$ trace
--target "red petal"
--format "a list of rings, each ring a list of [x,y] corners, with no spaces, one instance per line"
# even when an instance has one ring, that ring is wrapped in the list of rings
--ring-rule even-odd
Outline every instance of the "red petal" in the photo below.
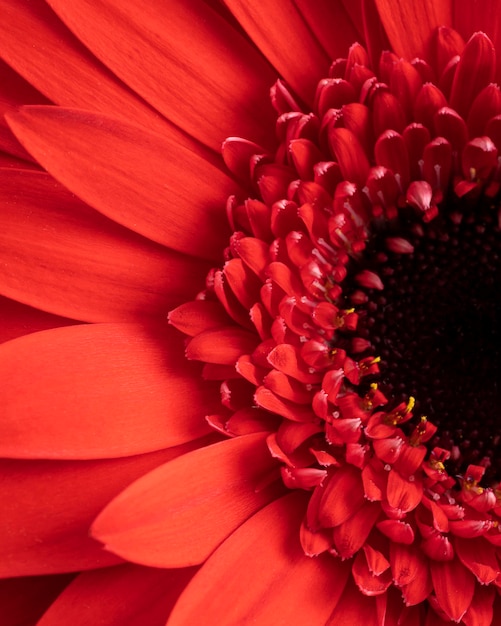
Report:
[[[30,156],[13,135],[7,125],[4,117],[7,112],[17,109],[20,105],[27,104],[44,104],[49,102],[44,97],[4,62],[0,59],[0,149],[5,152],[25,160],[32,161]]]
[[[334,59],[345,56],[349,48],[359,37],[356,28],[342,4],[338,2],[333,2],[330,0],[316,0],[314,3],[309,0],[296,0],[295,4],[297,5],[306,22],[311,28],[315,36],[327,53],[330,59]],[[333,36],[333,28],[335,28],[335,36]]]
[[[454,28],[461,34],[466,42],[473,33],[480,31],[485,33],[491,39],[498,54],[501,48],[501,33],[499,29],[499,0],[483,0],[481,10],[479,10],[477,5],[469,0],[454,0],[453,5],[453,16]],[[497,80],[499,81],[501,67],[498,66]]]
[[[188,3],[178,0],[145,5],[141,0],[110,0],[105,3],[90,3],[85,0],[51,0],[50,4],[72,31],[119,77],[159,111],[188,133],[219,151],[221,143],[226,137],[237,134],[266,145],[270,143],[269,124],[273,124],[271,106],[267,106],[269,86],[275,81],[275,75],[263,59],[237,30],[201,0],[192,0]]]
[[[375,599],[368,597],[360,592],[353,582],[349,582],[340,601],[327,622],[325,626],[353,626],[357,625],[370,626],[381,626],[377,616]]]
[[[378,13],[374,0],[362,0],[361,5],[363,17],[363,24],[368,51],[373,67],[377,67],[382,52],[390,49],[389,43]],[[355,8],[357,4],[350,1],[350,6]]]
[[[409,545],[413,543],[415,536],[412,527],[407,523],[400,520],[387,519],[382,521],[377,524],[377,528],[394,542]]]
[[[498,561],[491,545],[482,538],[469,538],[465,539],[456,537],[454,542],[454,546],[457,554],[463,565],[471,571],[482,585],[487,585],[493,583],[499,576],[499,568]]]
[[[496,67],[496,53],[492,43],[484,33],[475,33],[467,43],[461,57],[455,73],[450,96],[450,106],[466,119],[471,105],[475,97],[490,83],[494,80]]]
[[[231,321],[227,315],[219,302],[206,300],[195,300],[181,305],[169,313],[168,318],[170,323],[182,332],[190,336],[194,336],[206,330],[223,326],[227,326]]]
[[[376,520],[381,512],[380,505],[376,503],[366,503],[361,509],[345,522],[335,528],[333,532],[334,543],[339,555],[343,559],[348,559],[355,555],[357,551],[361,549],[370,533]]]
[[[9,123],[17,137],[33,156],[56,178],[80,198],[105,215],[150,239],[182,252],[206,258],[219,259],[229,235],[223,208],[225,199],[235,188],[234,183],[205,157],[186,148],[172,137],[167,138],[98,114],[52,107],[25,107],[17,114],[9,115]],[[194,175],[198,183],[193,184]]]
[[[194,277],[200,276],[201,281],[208,268],[206,264],[149,242],[106,219],[80,202],[45,173],[23,170],[0,170],[2,224],[0,242],[6,262],[0,265],[0,292],[8,297],[53,313],[87,321],[130,321],[153,316],[164,318],[167,310],[192,296],[194,291]]]
[[[3,59],[30,83],[51,100],[62,106],[85,108],[119,116],[150,128],[165,129],[170,128],[180,141],[186,141],[182,134],[153,111],[125,87],[104,67],[90,53],[64,26],[42,0],[1,0],[0,47]],[[31,99],[23,99],[21,103],[32,103]]]
[[[84,570],[107,566],[119,562],[116,556],[105,552],[97,542],[89,537],[89,528],[92,521],[105,505],[132,481],[161,464],[190,449],[192,445],[123,459],[76,462],[2,460],[1,465],[1,483],[2,501],[10,503],[3,510],[0,520],[0,576],[20,576]]]
[[[493,605],[495,594],[495,592],[492,586],[476,586],[475,593],[470,607],[464,617],[463,620],[466,626],[491,626],[497,623],[498,620],[493,620]]]
[[[183,359],[182,341],[175,330],[148,328],[125,324],[102,324],[90,326],[84,325],[44,331],[17,339],[0,345],[0,378],[3,398],[2,419],[0,423],[0,454],[12,458],[88,459],[124,456],[146,452],[180,444],[208,433],[208,428],[203,419],[210,405],[218,402],[215,390],[200,384],[197,369]]]
[[[326,76],[328,71],[328,57],[302,17],[301,13],[291,0],[269,0],[264,11],[262,4],[256,1],[226,0],[227,5],[253,41],[280,74],[306,102],[312,102],[317,83],[322,76]]]
[[[203,562],[228,535],[277,495],[277,484],[256,492],[256,486],[276,465],[265,445],[266,432],[238,437],[193,451],[155,470],[134,483],[110,503],[98,517],[92,526],[92,535],[104,543],[107,549],[129,560],[156,567],[182,567]]]
[[[188,343],[186,350],[186,355],[188,359],[193,359],[212,363],[234,365],[242,354],[251,354],[254,350],[259,340],[256,335],[254,335],[234,326],[229,326],[224,328],[211,329],[197,335]]]
[[[168,626],[185,626],[189,624],[216,624],[220,626],[231,626],[253,622],[261,625],[282,623],[287,624],[324,624],[343,593],[349,570],[345,565],[327,555],[309,558],[304,555],[299,542],[299,527],[306,505],[303,494],[293,493],[270,505],[254,516],[240,528],[213,554],[188,586],[175,607]]]
[[[452,26],[452,0],[443,0],[437,3],[433,0],[424,0],[418,2],[395,0],[375,0],[378,9],[393,50],[399,55],[410,61],[415,57],[427,58],[429,42],[433,30],[439,26]]]
[[[388,504],[394,509],[400,512],[406,513],[414,509],[420,503],[423,492],[423,486],[420,480],[412,480],[404,478],[394,469],[389,472],[387,488],[387,494]]]
[[[310,406],[306,407],[283,399],[279,397],[274,393],[264,387],[260,387],[256,390],[255,397],[255,401],[260,407],[277,414],[291,421],[308,423],[313,421],[315,417],[311,410]]]
[[[339,163],[344,178],[349,181],[363,187],[365,183],[369,169],[369,162],[366,154],[355,135],[347,129],[341,128],[332,128],[329,133],[329,141],[331,149]]]
[[[167,618],[178,597],[194,573],[194,569],[172,570],[159,570],[128,564],[84,573],[78,576],[57,599],[36,626],[58,626],[69,623],[73,626],[83,626],[103,624],[121,626],[137,626],[138,622],[152,626],[164,626]]]
[[[486,125],[490,119],[501,113],[501,89],[496,85],[491,83],[478,94],[473,101],[467,121],[470,137],[477,137],[485,134]]]
[[[423,575],[427,569],[425,560],[417,547],[399,544],[390,542],[390,561],[394,583],[399,587],[407,585],[413,581],[418,577],[425,578]],[[378,523],[378,528],[381,526]],[[410,604],[414,604],[412,601]]]
[[[320,506],[319,517],[321,524],[325,527],[333,527],[345,522],[361,508],[365,501],[360,471],[348,465],[335,470],[324,491]]]
[[[4,626],[21,626],[35,624],[48,607],[57,597],[67,584],[72,580],[73,576],[69,575],[58,575],[54,576],[34,577],[23,577],[0,580],[0,610]]]
[[[75,324],[73,320],[49,314],[8,299],[0,296],[0,342],[7,341],[33,332]]]
[[[475,587],[475,580],[472,574],[460,563],[456,560],[444,562],[431,561],[430,565],[433,584],[437,599],[440,606],[452,621],[460,621],[468,609],[473,599]]]

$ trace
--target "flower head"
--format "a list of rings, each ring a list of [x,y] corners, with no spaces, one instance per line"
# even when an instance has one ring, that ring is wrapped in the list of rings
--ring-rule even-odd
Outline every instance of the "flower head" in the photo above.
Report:
[[[141,8],[134,0],[70,7],[56,0],[49,3],[73,34],[40,1],[24,6],[5,0],[8,18],[4,59],[43,94],[37,93],[5,65],[12,101],[37,103],[9,113],[3,148],[10,154],[3,177],[21,211],[6,210],[10,261],[4,295],[56,314],[98,324],[76,326],[69,320],[32,314],[36,329],[53,328],[6,343],[1,357],[8,384],[17,391],[28,373],[34,378],[36,410],[27,413],[24,399],[10,399],[2,453],[15,459],[51,459],[10,467],[16,483],[36,466],[52,503],[71,486],[91,479],[92,506],[79,513],[79,494],[64,523],[80,525],[58,551],[42,568],[43,550],[26,548],[29,566],[5,573],[34,574],[83,570],[47,611],[40,624],[69,620],[70,608],[90,600],[96,615],[104,608],[94,589],[104,584],[109,597],[133,588],[132,611],[155,599],[148,619],[177,624],[267,623],[318,624],[494,624],[499,580],[498,349],[500,209],[501,94],[497,85],[496,31],[472,4],[364,2],[357,9],[341,3],[268,3],[267,11],[238,2],[178,5]],[[42,78],[13,29],[16,18],[48,40],[36,58],[42,66],[58,33],[67,51],[59,69]],[[282,74],[270,90],[276,121],[272,123],[262,88],[274,74],[268,62]],[[29,257],[18,257],[25,228],[36,248]],[[84,272],[92,248],[111,251],[109,263],[93,254],[94,269]],[[78,428],[65,424],[73,398],[78,398]],[[86,80],[80,91],[66,73],[71,66]],[[11,366],[35,355],[35,361],[18,375]],[[169,310],[169,322],[188,338],[163,325],[158,312]],[[222,153],[228,176],[213,149],[225,134]],[[157,585],[171,585],[170,593],[151,591]],[[173,21],[167,34],[161,30],[162,19]],[[41,213],[40,198],[48,203],[49,216]],[[96,395],[104,370],[109,379]],[[50,362],[50,373],[33,375]],[[83,527],[91,529],[91,539],[81,537]],[[107,66],[106,70],[74,36]],[[117,478],[102,485],[109,471]]]

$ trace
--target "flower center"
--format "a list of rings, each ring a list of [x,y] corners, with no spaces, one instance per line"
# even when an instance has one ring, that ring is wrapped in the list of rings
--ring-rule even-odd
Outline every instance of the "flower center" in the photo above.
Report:
[[[460,203],[427,224],[417,223],[410,217],[404,217],[373,237],[363,258],[369,269],[381,277],[384,288],[370,297],[361,314],[359,332],[370,341],[376,354],[381,356],[379,385],[387,397],[404,400],[411,394],[416,398],[416,412],[427,416],[439,429],[431,444],[451,450],[450,474],[463,473],[469,464],[485,465],[487,481],[501,478],[499,381],[501,373],[500,351],[501,294],[498,288],[501,276],[501,233],[498,221],[499,204],[483,201],[473,207]],[[415,250],[409,254],[397,254],[388,249],[388,236],[404,238]]]

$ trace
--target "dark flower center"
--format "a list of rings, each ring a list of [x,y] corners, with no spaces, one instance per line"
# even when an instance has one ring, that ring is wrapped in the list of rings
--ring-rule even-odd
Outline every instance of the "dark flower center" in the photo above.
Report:
[[[459,203],[427,224],[404,217],[373,237],[364,256],[369,268],[381,277],[385,289],[372,292],[361,319],[361,331],[370,341],[381,360],[380,387],[389,398],[405,399],[412,395],[417,399],[415,413],[426,415],[439,429],[431,444],[451,450],[450,473],[463,473],[469,463],[485,466],[487,482],[501,479],[501,413],[499,383],[501,372],[501,261],[501,232],[499,224],[499,203],[483,201],[473,207]],[[410,255],[388,252],[388,236],[403,238],[415,249]]]

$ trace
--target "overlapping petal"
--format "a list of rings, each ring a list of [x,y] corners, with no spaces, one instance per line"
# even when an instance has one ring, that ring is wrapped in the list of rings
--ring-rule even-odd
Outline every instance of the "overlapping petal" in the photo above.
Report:
[[[13,458],[93,459],[134,455],[184,443],[206,434],[210,428],[199,416],[211,412],[209,407],[217,404],[217,391],[209,385],[200,385],[196,366],[178,358],[182,351],[182,341],[172,329],[123,324],[97,324],[72,326],[34,333],[0,345],[0,382],[3,404],[0,425],[0,455]]]
[[[104,510],[93,524],[92,534],[106,545],[107,549],[132,561],[156,567],[182,567],[203,562],[231,532],[237,528],[250,516],[278,495],[281,489],[275,482],[268,484],[276,463],[269,454],[265,443],[266,433],[259,433],[240,437],[197,450],[161,467],[130,486]]]
[[[208,266],[200,260],[170,250],[148,241],[105,218],[84,204],[45,173],[28,170],[14,170],[0,169],[2,228],[0,232],[0,250],[9,257],[9,263],[0,264],[0,294],[54,314],[91,322],[132,321],[165,317],[165,312],[193,293],[197,279],[201,287],[203,275]]]
[[[328,556],[311,559],[305,558],[298,542],[298,530],[304,507],[304,497],[297,492],[276,501],[255,515],[231,535],[227,540],[207,561],[193,579],[179,599],[168,622],[168,626],[179,626],[202,623],[231,626],[253,622],[257,624],[324,624],[343,593],[348,571],[346,566],[332,563]],[[223,593],[213,593],[216,588]]]
[[[180,144],[175,137],[164,137],[114,118],[78,110],[50,107],[25,107],[17,114],[9,115],[8,120],[17,137],[33,156],[58,180],[85,202],[117,222],[154,241],[181,252],[215,260],[219,258],[230,232],[221,227],[225,198],[237,189],[236,185],[212,163],[207,150],[198,153]]]
[[[102,624],[108,626],[136,626],[140,623],[150,626],[164,626],[168,616],[180,593],[193,575],[195,568],[189,568],[182,570],[166,570],[154,569],[128,564],[124,564],[112,568],[100,569],[79,575],[61,594],[36,626],[59,626],[64,623],[74,626],[88,626]]]
[[[165,462],[187,451],[196,444],[190,444],[182,447],[121,459],[90,461],[44,461],[4,460],[0,461],[2,476],[0,488],[2,500],[5,504],[0,520],[0,577],[26,576],[86,570],[113,565],[122,561],[119,557],[103,550],[101,544],[89,536],[89,528],[92,521],[101,509],[132,481]]]
[[[102,0],[98,2],[50,0],[49,4],[85,45],[119,77],[156,109],[192,136],[218,151],[224,138],[237,132],[265,144],[269,142],[265,121],[271,122],[271,109],[267,103],[267,92],[275,77],[269,66],[249,42],[213,9],[201,0],[170,0],[160,3],[146,4],[140,0]]]

